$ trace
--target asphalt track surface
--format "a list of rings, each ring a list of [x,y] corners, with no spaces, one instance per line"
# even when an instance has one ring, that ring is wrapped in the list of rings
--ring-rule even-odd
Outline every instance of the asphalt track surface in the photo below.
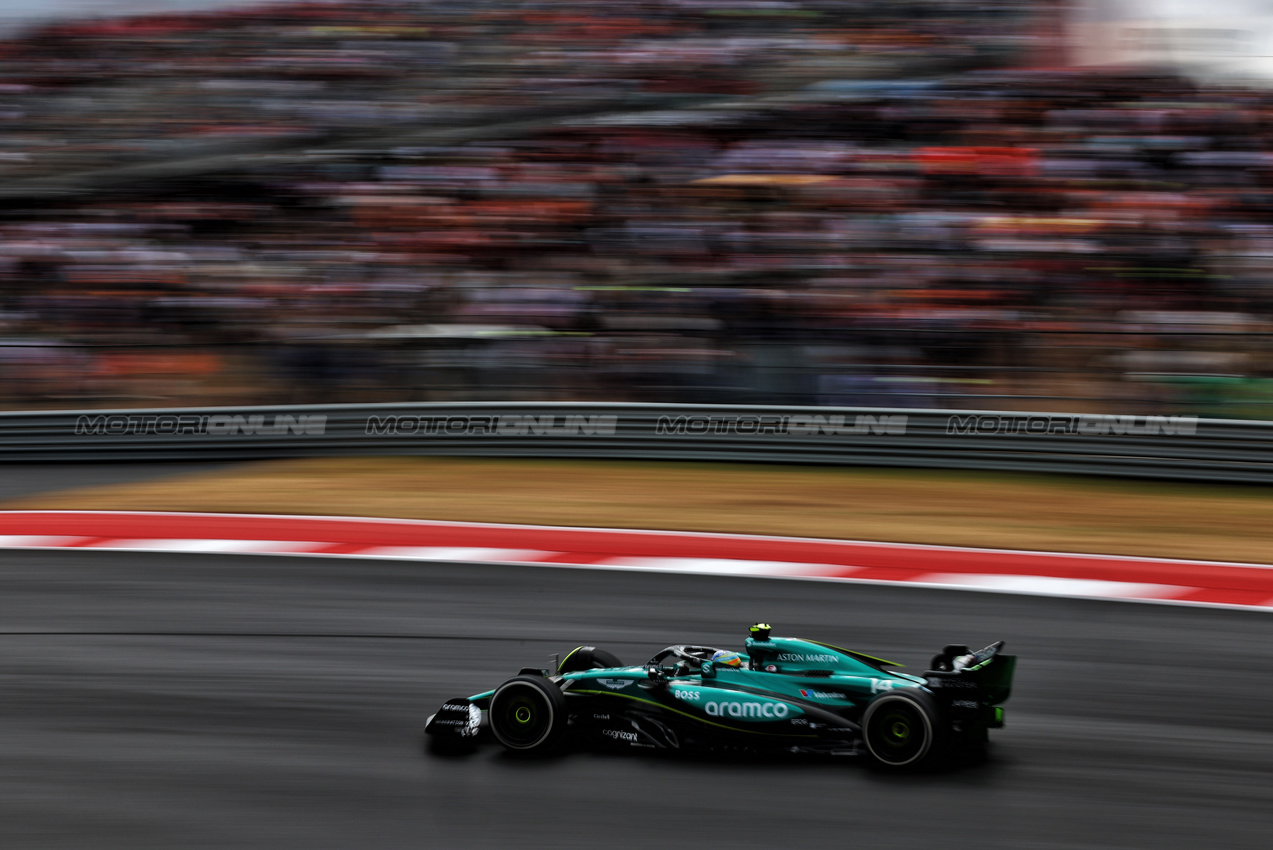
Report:
[[[1273,616],[1260,612],[807,581],[345,559],[76,551],[0,551],[0,847],[333,847],[798,847],[1139,848],[1267,847],[1273,797]],[[915,671],[944,643],[1004,640],[1021,658],[1005,729],[997,731],[988,761],[965,769],[912,776],[883,775],[854,760],[741,760],[577,752],[545,762],[514,759],[491,747],[465,759],[432,756],[423,744],[422,722],[444,699],[490,688],[518,669],[583,642],[599,644],[635,664],[672,641],[739,646],[747,624],[772,621],[778,633],[828,640],[907,663]]]

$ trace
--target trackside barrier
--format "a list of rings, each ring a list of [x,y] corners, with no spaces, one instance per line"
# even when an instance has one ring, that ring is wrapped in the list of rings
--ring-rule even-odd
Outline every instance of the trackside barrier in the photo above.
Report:
[[[603,403],[433,403],[142,410],[45,411],[0,414],[0,462],[109,462],[227,460],[364,455],[409,455],[765,462],[1043,472],[1256,483],[1273,483],[1273,422],[1207,419],[1190,416],[1127,416],[856,408],[716,406]]]

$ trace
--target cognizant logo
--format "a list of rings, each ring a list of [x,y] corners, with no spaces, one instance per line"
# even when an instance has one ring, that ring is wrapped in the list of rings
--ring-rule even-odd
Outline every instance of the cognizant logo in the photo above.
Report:
[[[711,716],[725,716],[739,718],[757,718],[761,717],[781,719],[787,717],[789,712],[789,707],[785,703],[765,702],[720,702],[710,701],[705,704],[705,712]]]

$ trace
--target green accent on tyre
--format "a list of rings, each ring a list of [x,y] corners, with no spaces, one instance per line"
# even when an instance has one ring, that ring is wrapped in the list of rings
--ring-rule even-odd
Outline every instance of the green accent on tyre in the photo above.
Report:
[[[529,723],[533,718],[532,712],[527,707],[523,706],[516,709],[514,717],[517,723],[524,724]]]
[[[572,656],[584,647],[580,646],[571,650],[560,663],[557,668],[557,672],[559,672],[565,668],[565,666]]]

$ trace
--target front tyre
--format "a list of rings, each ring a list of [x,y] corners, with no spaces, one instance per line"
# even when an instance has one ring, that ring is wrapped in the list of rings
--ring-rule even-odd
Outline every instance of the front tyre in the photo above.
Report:
[[[933,757],[939,748],[941,724],[936,704],[931,696],[922,691],[909,689],[883,692],[869,703],[862,717],[863,741],[871,757],[882,766],[890,768],[913,767]]]
[[[530,754],[546,754],[559,747],[565,735],[568,721],[564,695],[554,682],[536,676],[517,676],[500,685],[491,696],[488,711],[488,719],[491,733],[508,750]]]

